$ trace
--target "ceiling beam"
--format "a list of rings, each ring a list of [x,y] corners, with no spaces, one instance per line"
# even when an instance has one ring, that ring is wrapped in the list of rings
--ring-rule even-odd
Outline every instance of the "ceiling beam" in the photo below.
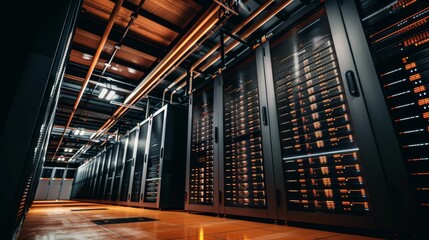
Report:
[[[166,53],[165,47],[155,43],[149,40],[135,34],[131,32],[128,32],[127,37],[123,41],[123,45],[124,45],[147,54],[159,59],[163,57]],[[78,28],[91,33],[101,36],[103,33],[103,29],[105,29],[105,23],[87,14],[82,14],[81,21],[78,25]],[[112,30],[109,36],[109,39],[116,42],[119,42],[123,36],[124,28],[115,25]]]
[[[138,13],[141,16],[159,24],[177,33],[180,33],[184,30],[179,26],[174,24],[156,15],[141,8]],[[127,1],[123,3],[122,7],[123,7],[128,10],[134,12],[137,6]]]

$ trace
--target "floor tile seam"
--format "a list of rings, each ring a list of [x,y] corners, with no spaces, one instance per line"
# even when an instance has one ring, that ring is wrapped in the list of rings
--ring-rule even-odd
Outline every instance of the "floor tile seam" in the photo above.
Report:
[[[111,231],[110,229],[106,228],[101,225],[98,225],[94,223],[95,226],[100,227],[100,228],[105,230],[110,233],[112,233],[112,234],[117,236],[123,239],[128,239],[120,235],[115,232]],[[72,214],[73,214],[77,215],[90,222],[92,222],[91,220],[82,215],[81,214],[72,212]]]

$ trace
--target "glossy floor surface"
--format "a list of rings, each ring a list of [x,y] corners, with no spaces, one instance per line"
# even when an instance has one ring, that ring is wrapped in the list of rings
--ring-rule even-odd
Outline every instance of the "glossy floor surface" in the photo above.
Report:
[[[375,238],[318,230],[266,223],[211,216],[180,211],[164,211],[81,202],[67,201],[34,201],[21,230],[18,240],[37,239],[101,239],[105,240],[116,239],[185,239],[208,240],[237,239],[241,240],[248,239],[277,239],[300,240],[335,240],[375,240]],[[154,221],[96,225],[92,220],[97,220],[123,218],[131,218],[133,217],[143,217],[157,219]]]

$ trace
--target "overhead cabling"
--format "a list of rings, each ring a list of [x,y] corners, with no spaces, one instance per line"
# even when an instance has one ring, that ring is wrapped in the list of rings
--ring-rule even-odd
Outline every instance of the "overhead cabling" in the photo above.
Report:
[[[293,2],[293,0],[288,0],[280,4],[270,11],[264,18],[259,21],[255,23],[246,31],[239,37],[244,40],[245,40],[258,29],[271,19],[282,10]],[[201,75],[201,72],[204,72],[221,58],[221,54],[219,53],[207,62],[200,67],[193,77],[195,78]],[[236,47],[241,43],[233,38],[233,42],[224,49],[226,54]],[[171,101],[173,100],[173,96],[177,91],[186,86],[186,81],[180,85],[171,93],[170,100]],[[195,67],[191,70],[194,72],[194,69],[206,59],[198,61],[192,66]],[[182,80],[180,77],[172,83],[173,86]],[[235,28],[231,33],[235,35],[240,29]],[[224,41],[229,40],[231,37],[227,36]],[[220,43],[214,47],[220,48]],[[214,53],[215,51],[211,52]]]
[[[53,157],[54,160],[61,146],[66,131],[70,126],[72,120],[81,100],[84,93],[91,77],[106,43],[109,35],[114,25],[114,23],[119,13],[123,0],[118,0],[115,5],[113,9],[108,22],[105,30],[101,39],[98,47],[94,56],[83,83],[81,89],[75,102],[73,107],[73,111],[71,112],[58,144]]]
[[[66,131],[70,126],[72,120],[79,104],[86,89],[89,83],[94,81],[90,80],[90,79],[97,64],[106,43],[109,35],[119,14],[119,12],[124,1],[122,0],[118,0],[115,5],[113,9],[108,22],[105,30],[101,39],[98,47],[92,61],[82,85],[81,89],[77,98],[74,105],[73,110],[70,115],[59,142],[52,159],[56,159],[55,158],[61,146]],[[108,62],[105,63],[102,73],[97,77],[103,77],[105,72],[110,66],[116,54],[119,50],[131,27],[138,16],[138,12],[142,7],[145,1],[146,0],[141,0],[135,11],[131,14],[130,19],[124,32],[121,37],[121,38],[115,46],[114,50]]]
[[[195,45],[208,33],[214,30],[219,19],[216,15],[220,9],[220,5],[212,5],[206,12],[182,38],[175,46],[141,82],[131,94],[124,100],[124,105],[119,107],[112,115],[112,117],[103,124],[96,133],[93,138],[99,138],[112,127],[121,116],[133,105],[155,88],[166,76],[174,71],[183,60],[200,46]],[[258,29],[270,20],[277,14],[293,2],[293,0],[285,0],[273,7],[274,8],[264,15],[261,20],[253,24],[243,33],[239,37],[244,40],[246,39]],[[215,53],[219,48],[222,43],[218,43],[212,48],[201,58],[192,65],[190,73],[197,77],[215,63],[221,58],[220,54],[213,56],[210,60],[203,64],[203,62]],[[263,12],[275,0],[268,0],[262,5],[248,16],[248,17],[230,32],[235,35],[243,28]],[[241,43],[227,35],[224,39],[224,44],[232,39],[231,43],[225,47],[225,54],[229,52]],[[164,101],[165,93],[172,89],[175,85],[181,82],[189,73],[185,72],[170,84],[164,92],[162,101]],[[89,142],[80,149],[72,158],[78,157],[80,153],[89,149],[95,143]],[[184,82],[175,89],[170,96],[171,101],[174,94],[188,83]]]
[[[160,77],[169,70],[171,66],[172,66],[194,46],[196,42],[204,36],[218,23],[219,19],[218,15],[220,7],[217,5],[212,5],[199,19],[193,26],[171,50],[158,64],[151,72],[147,74],[140,84],[136,88],[125,100],[122,106],[118,107],[116,111],[112,115],[110,119],[97,130],[97,132],[93,137],[93,139],[97,139],[110,129],[122,115],[126,112],[129,107],[139,101],[147,92],[147,90],[159,81]],[[75,153],[71,159],[74,159],[82,153],[87,151],[93,144],[91,142],[85,145]]]

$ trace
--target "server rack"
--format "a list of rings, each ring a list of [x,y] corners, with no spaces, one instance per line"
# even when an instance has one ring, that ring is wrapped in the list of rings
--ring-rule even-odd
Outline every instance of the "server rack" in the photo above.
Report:
[[[428,46],[427,34],[429,27],[427,22],[429,6],[428,1],[378,1],[367,0],[346,3],[341,6],[342,15],[348,15],[344,22],[348,29],[347,33],[350,37],[350,45],[353,50],[356,63],[360,70],[359,74],[368,80],[363,87],[367,87],[371,97],[377,96],[377,100],[368,108],[373,118],[385,120],[375,126],[380,148],[384,153],[382,158],[389,189],[400,231],[408,235],[428,235],[425,230],[428,223],[428,207],[429,197],[427,189],[429,179],[427,159],[429,137],[428,130],[426,94],[428,66],[426,62]],[[389,113],[381,115],[376,110],[381,108]]]
[[[214,82],[210,82],[196,89],[190,97],[188,116],[188,139],[186,171],[185,210],[192,211],[197,211],[217,213],[219,210],[219,197],[217,193],[219,192],[218,179],[218,174],[219,168],[217,163],[219,162],[217,153],[218,145],[218,136],[217,121],[214,114],[218,96],[216,96],[219,79]]]
[[[122,183],[122,179],[124,167],[124,163],[126,151],[127,137],[122,137],[118,142],[118,148],[117,153],[115,170],[111,196],[111,201],[114,202],[119,202],[120,198],[121,189]]]
[[[146,149],[148,148],[147,143],[148,135],[149,131],[149,119],[146,119],[138,125],[138,138],[136,139],[137,143],[134,168],[132,180],[130,203],[129,204],[133,206],[140,206],[143,198],[142,190],[143,182],[143,177],[144,163],[147,162],[147,158]]]
[[[92,197],[93,182],[95,170],[95,162],[93,161],[92,160],[89,164],[88,181],[87,186],[85,186],[85,198],[87,199],[91,199]]]
[[[294,19],[276,34],[277,38],[264,45],[266,56],[264,57],[267,80],[268,92],[275,92],[270,97],[270,117],[273,135],[273,151],[276,169],[276,187],[280,197],[279,218],[283,220],[388,231],[393,229],[393,210],[389,202],[388,194],[378,151],[368,116],[363,92],[358,81],[351,51],[347,44],[348,42],[337,1],[326,1],[323,5],[313,5],[299,15],[300,21]]]
[[[138,132],[137,131],[137,127],[136,127],[131,130],[131,131],[127,133],[127,139],[125,147],[123,171],[122,180],[121,179],[120,199],[118,199],[122,202],[128,202],[130,198],[130,180],[132,183],[132,179],[134,167],[135,151],[134,153],[136,142]]]
[[[232,66],[222,72],[222,91],[219,92],[223,103],[222,109],[218,109],[219,117],[219,154],[220,158],[219,165],[219,191],[222,202],[220,209],[221,214],[237,215],[262,218],[277,219],[274,182],[273,175],[273,168],[271,154],[269,128],[267,114],[267,103],[265,89],[263,63],[256,58],[263,53],[258,49],[237,60]]]
[[[147,161],[144,165],[143,177],[144,181],[143,189],[142,206],[144,207],[160,209],[183,209],[184,203],[184,187],[185,177],[183,174],[185,171],[185,156],[186,152],[184,144],[186,141],[186,135],[183,126],[187,123],[187,118],[182,108],[166,105],[149,117],[149,128],[147,148]]]
[[[108,146],[110,147],[107,147],[104,153],[105,153],[105,160],[103,168],[103,170],[100,187],[100,192],[98,200],[104,200],[106,196],[107,185],[109,172],[110,168],[111,160],[112,146]]]
[[[265,91],[263,62],[258,59],[262,52],[258,49],[257,52],[249,52],[239,59],[218,76],[214,82],[195,90],[191,98],[191,103],[189,113],[188,134],[187,175],[187,193],[185,209],[191,211],[211,212],[226,215],[235,215],[262,218],[277,219],[275,194],[269,126],[267,120],[267,97]]]
[[[99,162],[99,164],[97,176],[97,180],[95,190],[95,195],[94,199],[98,200],[102,199],[102,182],[104,175],[104,165],[106,165],[106,153],[105,148],[100,154],[100,156],[98,160]]]
[[[119,145],[119,144],[117,141],[112,147],[111,159],[110,168],[109,168],[107,180],[106,185],[106,193],[104,199],[106,201],[111,201],[112,199],[113,188],[116,170],[117,160]]]
[[[101,171],[104,158],[103,160],[102,157],[102,152],[98,153],[94,160],[95,167],[94,180],[92,192],[92,199],[95,200],[98,198],[98,195],[99,181],[102,175],[101,176]]]

